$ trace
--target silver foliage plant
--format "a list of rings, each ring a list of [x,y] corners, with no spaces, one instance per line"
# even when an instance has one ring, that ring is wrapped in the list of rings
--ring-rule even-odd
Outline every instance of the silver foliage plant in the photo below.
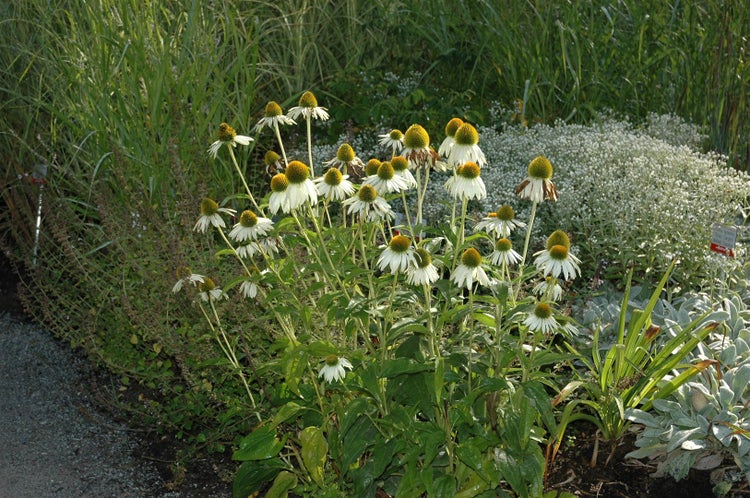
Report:
[[[700,345],[693,353],[694,359],[709,365],[692,381],[682,386],[669,398],[655,401],[649,412],[638,409],[629,410],[626,415],[638,430],[636,449],[628,454],[628,458],[646,458],[657,463],[656,476],[670,475],[677,480],[685,478],[690,469],[714,470],[715,492],[719,495],[726,494],[736,478],[725,464],[740,470],[740,477],[750,482],[750,373],[750,311],[745,304],[748,296],[734,294],[715,306],[726,316],[721,327],[717,327],[708,343]],[[682,310],[672,309],[672,319],[685,319],[684,306]],[[702,300],[695,308],[704,308],[708,300],[704,295],[702,299],[683,302],[694,304]]]

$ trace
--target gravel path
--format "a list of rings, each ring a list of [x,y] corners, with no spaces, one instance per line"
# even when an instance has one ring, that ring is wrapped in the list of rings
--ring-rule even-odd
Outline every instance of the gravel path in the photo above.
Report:
[[[229,496],[213,486],[168,493],[153,462],[139,457],[139,441],[128,428],[97,411],[86,392],[83,374],[86,365],[65,345],[56,340],[47,332],[0,312],[0,498],[139,497]]]

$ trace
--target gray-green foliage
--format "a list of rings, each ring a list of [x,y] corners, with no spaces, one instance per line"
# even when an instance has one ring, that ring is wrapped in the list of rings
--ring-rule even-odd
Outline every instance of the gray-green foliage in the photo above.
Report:
[[[648,458],[658,463],[656,475],[670,475],[678,480],[686,477],[690,469],[713,469],[725,464],[725,457],[730,457],[750,482],[750,409],[747,404],[750,399],[750,313],[740,294],[729,296],[716,304],[726,316],[721,327],[716,329],[707,345],[701,345],[694,353],[694,357],[708,366],[701,374],[675,391],[671,397],[655,401],[649,413],[636,408],[627,412],[628,419],[640,426],[636,442],[637,449],[629,453],[630,458]],[[686,300],[675,318],[684,315],[692,305]],[[699,297],[698,301],[706,302],[705,297]]]

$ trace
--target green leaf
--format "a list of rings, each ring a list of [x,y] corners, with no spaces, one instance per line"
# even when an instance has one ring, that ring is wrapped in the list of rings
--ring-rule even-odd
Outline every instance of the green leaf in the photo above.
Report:
[[[285,443],[276,439],[276,433],[274,428],[269,426],[262,426],[257,429],[244,438],[240,443],[239,449],[232,454],[232,459],[240,461],[269,459],[279,454]]]
[[[385,378],[392,378],[403,374],[420,372],[430,370],[432,369],[432,365],[428,364],[429,363],[418,362],[408,358],[396,358],[385,362],[380,375]]]
[[[287,471],[281,471],[276,477],[272,486],[265,495],[265,498],[288,498],[288,492],[297,485],[298,480],[296,475]]]
[[[324,479],[323,472],[326,461],[328,450],[328,443],[320,428],[312,426],[306,428],[301,432],[300,436],[302,460],[310,476],[316,484],[323,487],[324,483]]]
[[[275,459],[266,461],[252,461],[244,462],[238,469],[233,482],[233,497],[237,498],[250,496],[254,493],[258,492],[262,489],[277,476],[280,471],[285,468],[284,462]]]
[[[287,421],[301,411],[308,409],[305,407],[300,405],[294,401],[290,401],[280,408],[276,413],[271,423],[271,427],[276,427],[280,424]]]

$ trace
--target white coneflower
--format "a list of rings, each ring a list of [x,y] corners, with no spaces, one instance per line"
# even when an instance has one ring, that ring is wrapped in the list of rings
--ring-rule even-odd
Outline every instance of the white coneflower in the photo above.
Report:
[[[271,177],[280,172],[283,172],[285,165],[282,161],[280,155],[272,150],[270,150],[265,153],[264,158],[264,164],[266,168],[266,173]]]
[[[369,176],[376,175],[379,168],[382,163],[378,158],[372,158],[366,163],[364,171],[365,176]]]
[[[287,114],[290,118],[296,120],[300,118],[309,119],[315,119],[325,121],[329,119],[329,116],[326,108],[320,107],[314,94],[309,91],[305,91],[300,98],[297,106],[290,108]]]
[[[276,214],[280,210],[285,213],[290,212],[289,196],[286,194],[289,186],[289,181],[285,174],[286,173],[278,173],[272,177],[270,184],[271,193],[269,197],[269,210],[272,214]]]
[[[265,127],[269,128],[274,131],[281,125],[295,125],[296,123],[293,119],[283,114],[282,109],[278,103],[274,101],[269,101],[265,108],[264,117],[260,119],[254,128],[256,133],[260,131]]]
[[[442,157],[448,158],[451,148],[455,141],[454,137],[456,132],[460,126],[464,124],[463,120],[457,117],[454,117],[446,124],[445,131],[446,136],[441,144],[438,149],[438,154]]]
[[[513,250],[511,241],[506,238],[501,238],[496,241],[493,252],[490,257],[490,261],[495,265],[499,266],[504,264],[510,266],[518,263],[522,260],[520,254]]]
[[[483,286],[488,286],[491,282],[489,278],[482,267],[482,256],[475,248],[470,248],[465,250],[461,257],[460,263],[453,272],[451,279],[457,286],[471,289],[475,281]]]
[[[563,245],[557,244],[549,248],[535,254],[536,258],[535,265],[538,269],[542,270],[544,275],[551,275],[556,278],[563,276],[565,280],[573,278],[580,274],[580,270],[579,266],[580,260],[570,253],[568,248]]]
[[[550,305],[546,303],[537,303],[532,313],[529,313],[523,323],[528,326],[531,331],[546,334],[555,330],[559,325],[553,315],[553,311]]]
[[[322,197],[331,201],[343,201],[354,193],[355,189],[351,181],[348,180],[349,175],[343,175],[337,168],[329,168],[324,175],[313,180],[318,194]]]
[[[204,277],[204,281],[198,284],[199,295],[202,300],[206,302],[219,300],[223,298],[228,298],[221,288],[217,287],[212,279],[208,277]]]
[[[251,137],[237,134],[234,128],[232,128],[228,123],[221,123],[218,132],[218,140],[212,143],[207,151],[212,158],[216,158],[219,150],[223,145],[234,147],[238,144],[243,145],[248,145],[253,140]]]
[[[483,230],[490,235],[496,238],[507,238],[515,228],[521,228],[526,226],[525,223],[515,219],[515,213],[511,206],[505,205],[499,208],[496,212],[491,212],[476,225],[475,231]]]
[[[365,219],[372,222],[385,219],[392,220],[394,216],[392,209],[389,203],[379,196],[376,189],[371,185],[366,184],[361,186],[357,194],[344,201],[342,205],[347,207],[347,214],[358,214]]]
[[[550,276],[548,276],[533,287],[532,292],[538,296],[543,296],[554,301],[558,301],[563,298],[564,293],[563,289],[559,284],[557,279]]]
[[[266,236],[273,226],[272,220],[262,217],[258,217],[252,210],[244,210],[241,214],[238,222],[229,233],[230,238],[238,242],[242,242],[248,240],[257,240],[258,238]]]
[[[430,137],[426,130],[419,124],[412,124],[406,131],[404,135],[404,148],[400,154],[407,159],[411,168],[413,169],[430,167],[434,161],[432,151],[430,148]]]
[[[365,165],[361,159],[357,157],[351,145],[345,143],[340,145],[334,158],[324,163],[326,167],[339,169],[344,174],[352,177],[358,179],[363,176]]]
[[[404,177],[399,175],[396,175],[394,167],[390,161],[383,161],[380,165],[376,174],[365,178],[364,183],[372,185],[380,194],[397,193],[407,189],[407,183]]]
[[[286,190],[286,194],[289,200],[289,211],[296,209],[308,202],[313,206],[317,201],[317,192],[314,184],[310,178],[310,170],[305,164],[299,161],[290,161],[286,168],[285,173],[289,184]]]
[[[528,167],[528,176],[520,183],[516,189],[516,194],[521,198],[530,200],[533,202],[540,203],[547,199],[553,201],[557,201],[557,193],[556,188],[551,179],[553,172],[553,168],[551,163],[546,157],[538,156],[531,161]]]
[[[407,237],[402,235],[396,235],[391,240],[387,247],[382,252],[377,263],[381,271],[389,269],[392,274],[406,271],[415,264],[414,249],[411,244],[411,240]]]
[[[353,367],[351,363],[345,358],[334,355],[330,355],[326,357],[324,366],[321,369],[318,376],[323,377],[326,382],[340,381],[344,379],[346,375],[346,369],[351,370]]]
[[[480,168],[484,167],[487,163],[486,157],[478,145],[479,137],[478,133],[474,126],[468,123],[463,123],[456,131],[454,137],[454,142],[450,150],[447,161],[450,166],[457,166],[469,162],[475,162]]]
[[[221,213],[233,215],[237,212],[235,210],[227,208],[220,208],[216,202],[209,198],[204,198],[200,205],[201,215],[194,226],[194,230],[204,234],[211,225],[218,228],[223,228],[226,226],[221,214]]]
[[[429,252],[421,247],[415,250],[415,265],[408,270],[406,276],[407,283],[411,285],[432,285],[440,278],[437,269],[432,262],[432,258]]]
[[[267,256],[271,256],[278,253],[278,243],[276,237],[269,237],[258,240],[252,241],[248,243],[237,246],[236,251],[239,256],[244,259],[253,257],[257,254],[264,254]]]
[[[240,286],[240,292],[244,298],[250,299],[254,299],[257,295],[258,291],[258,287],[256,283],[249,279],[243,281]]]
[[[472,199],[480,200],[485,198],[487,194],[485,185],[480,176],[481,168],[474,162],[468,162],[458,167],[455,173],[445,184],[445,188],[454,198],[471,200]]]
[[[414,188],[417,186],[417,182],[414,176],[408,168],[409,166],[408,161],[405,157],[401,156],[395,156],[390,161],[396,175],[402,177],[405,181],[408,189]]]
[[[176,275],[178,279],[172,288],[172,292],[176,294],[182,289],[185,284],[190,284],[196,286],[204,281],[204,276],[199,274],[195,274],[187,267],[179,267],[176,271]]]
[[[392,155],[395,156],[404,146],[404,136],[402,132],[397,129],[393,129],[388,133],[379,135],[379,144],[384,147],[388,148],[392,151]]]

